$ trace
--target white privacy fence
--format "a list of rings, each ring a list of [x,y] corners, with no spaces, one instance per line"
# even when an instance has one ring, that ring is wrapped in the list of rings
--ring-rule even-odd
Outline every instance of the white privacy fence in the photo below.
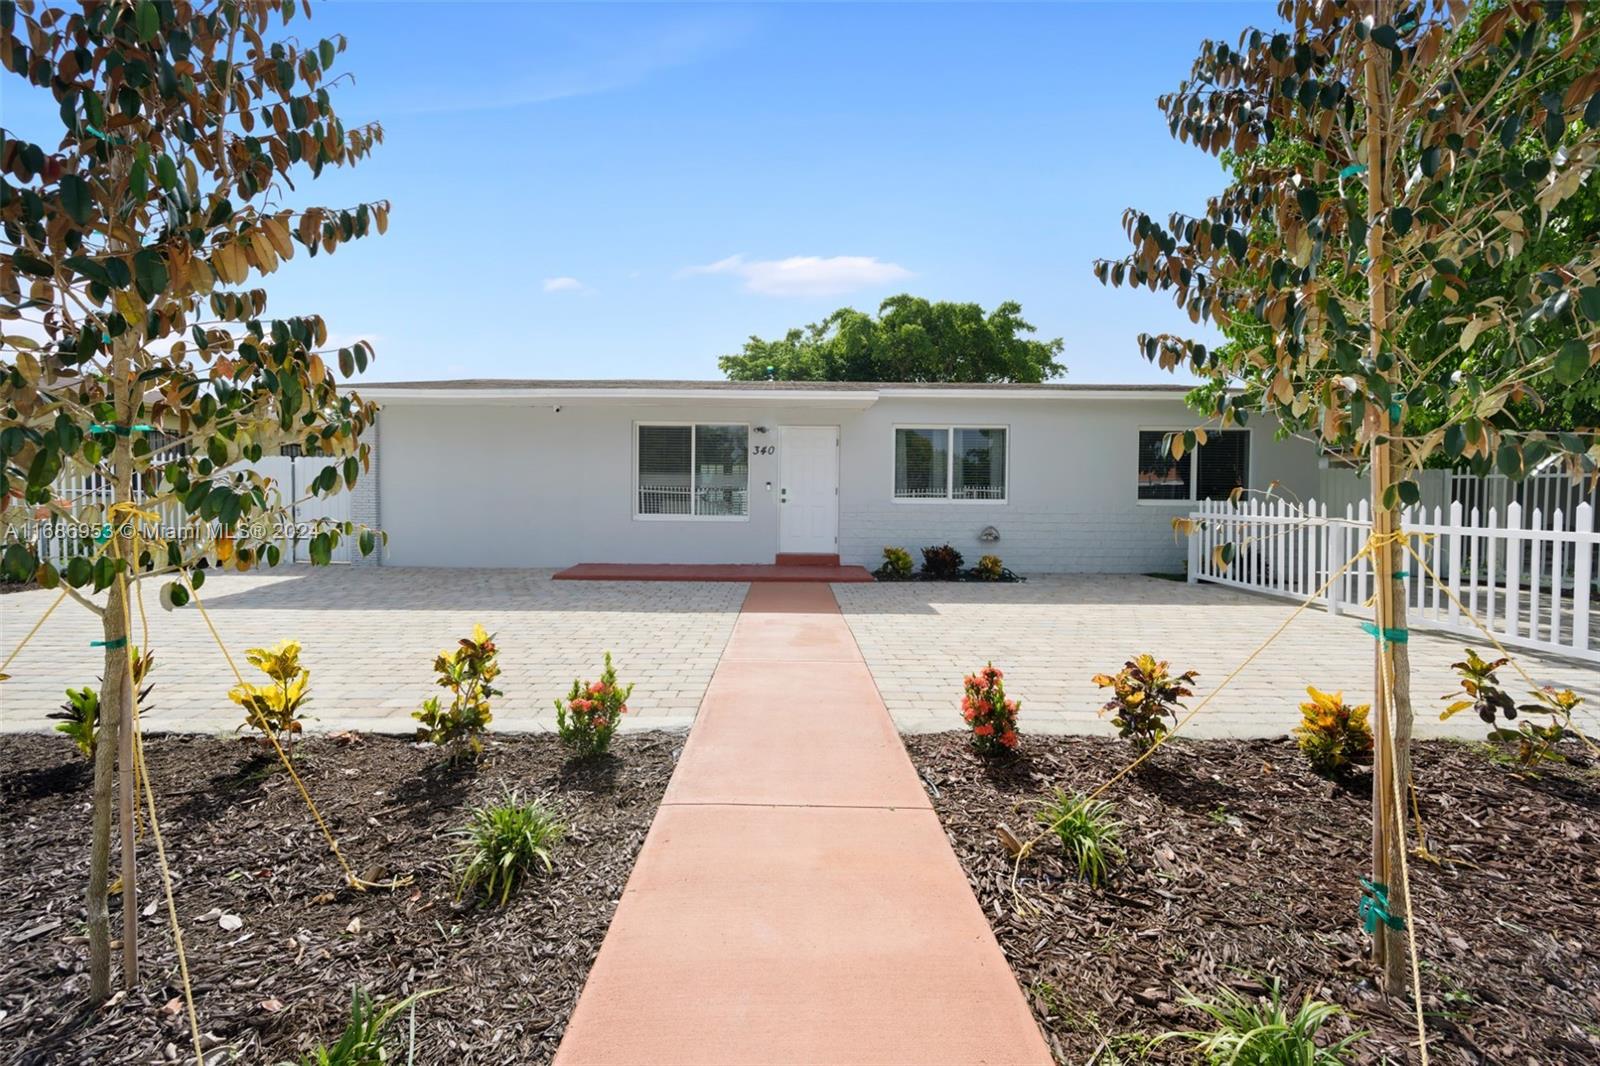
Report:
[[[1600,533],[1596,533],[1594,504],[1586,501],[1569,510],[1524,512],[1519,502],[1481,512],[1456,501],[1447,508],[1410,508],[1403,513],[1402,527],[1427,566],[1406,553],[1404,577],[1409,626],[1463,633],[1483,640],[1468,611],[1503,643],[1600,662],[1600,625],[1592,618],[1600,598]],[[1373,526],[1365,501],[1337,516],[1313,499],[1302,505],[1283,500],[1251,500],[1243,502],[1203,501],[1189,536],[1189,580],[1211,582],[1299,600],[1320,592],[1321,603],[1332,613],[1371,614],[1366,604],[1375,591],[1371,560],[1364,556],[1330,583],[1330,577],[1365,544]],[[1232,544],[1232,559],[1223,564],[1216,549]]]
[[[284,557],[299,562],[309,561],[310,523],[322,518],[341,523],[352,519],[352,498],[349,492],[306,498],[310,485],[323,468],[336,460],[323,456],[266,456],[249,466],[263,476],[273,478],[288,510],[282,528],[274,531],[284,550]],[[54,496],[83,519],[76,523],[58,518],[42,518],[29,524],[27,537],[40,558],[60,567],[76,555],[92,555],[98,546],[96,535],[113,498],[111,487],[99,474],[64,475],[55,483]],[[176,533],[188,539],[196,536],[202,523],[196,518],[186,515],[180,503],[171,500],[156,509],[161,529],[169,536]],[[354,538],[341,538],[332,559],[347,562],[354,558]],[[136,481],[134,499],[142,505],[147,496]]]

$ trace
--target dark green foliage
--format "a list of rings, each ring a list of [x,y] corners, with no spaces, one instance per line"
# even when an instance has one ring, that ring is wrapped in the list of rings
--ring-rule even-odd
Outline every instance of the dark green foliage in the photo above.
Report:
[[[1007,301],[988,314],[976,303],[937,302],[902,294],[883,301],[876,317],[852,308],[841,308],[819,322],[790,332],[774,342],[751,336],[740,354],[720,357],[717,364],[730,380],[818,380],[887,382],[1040,382],[1066,373],[1058,358],[1064,345],[1060,338],[1044,341],[1028,338],[1034,328],[1022,318],[1020,304]]]
[[[954,580],[960,576],[964,562],[962,554],[950,544],[922,548],[923,562],[921,573],[926,578],[940,580]]]

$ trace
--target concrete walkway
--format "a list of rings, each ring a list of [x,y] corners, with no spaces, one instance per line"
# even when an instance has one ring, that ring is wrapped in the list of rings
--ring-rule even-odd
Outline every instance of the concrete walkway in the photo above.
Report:
[[[930,805],[829,587],[755,583],[746,600],[557,1055],[560,1066],[595,1063],[1050,1063],[1046,1044]]]

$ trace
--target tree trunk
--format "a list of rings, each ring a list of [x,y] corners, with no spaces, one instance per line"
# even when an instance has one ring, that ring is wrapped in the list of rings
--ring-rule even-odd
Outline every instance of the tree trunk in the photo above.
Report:
[[[86,901],[89,948],[90,998],[97,1003],[108,999],[111,993],[110,948],[110,929],[107,898],[110,863],[111,815],[120,729],[120,692],[126,681],[126,669],[111,650],[105,656],[99,717],[96,726],[96,735],[92,811],[92,841]],[[109,642],[123,635],[119,591],[113,585],[103,621],[103,636]]]
[[[127,613],[121,583],[114,581],[109,588],[102,628],[105,647],[99,717],[97,721],[92,816],[92,841],[86,900],[87,931],[90,949],[90,996],[98,1002],[110,997],[110,929],[108,895],[112,803],[116,771],[121,763],[121,821],[124,987],[131,987],[137,980],[137,918],[135,848],[132,820],[133,783],[131,707],[136,694],[129,690]],[[119,425],[130,426],[135,419],[135,389],[129,369],[136,336],[131,326],[113,342],[110,382]],[[129,433],[117,433],[111,463],[111,502],[127,502],[133,499],[133,463]],[[119,552],[125,559],[131,551],[130,540],[114,527],[105,553]],[[104,521],[112,521],[108,506]]]
[[[1396,483],[1393,448],[1387,439],[1395,427],[1387,398],[1381,398],[1370,452],[1373,522],[1374,624],[1377,628],[1374,664],[1375,747],[1373,789],[1372,880],[1387,892],[1389,914],[1407,920],[1399,881],[1405,832],[1404,787],[1409,781],[1409,744],[1411,733],[1408,657],[1403,643],[1394,643],[1389,636],[1405,628],[1404,581],[1396,576],[1404,568],[1405,551],[1391,538],[1400,527],[1398,510],[1389,503],[1390,487]],[[1387,165],[1391,103],[1387,54],[1378,44],[1368,40],[1364,73],[1368,206],[1367,265],[1371,358],[1377,367],[1384,367],[1384,343],[1389,324],[1390,273],[1385,213],[1391,204],[1391,180]],[[1401,931],[1379,920],[1374,933],[1373,952],[1382,988],[1391,993],[1401,992],[1407,980],[1406,949]],[[1391,0],[1376,0],[1372,12],[1376,26],[1390,23],[1393,13]],[[1383,372],[1392,386],[1396,377],[1392,366]]]

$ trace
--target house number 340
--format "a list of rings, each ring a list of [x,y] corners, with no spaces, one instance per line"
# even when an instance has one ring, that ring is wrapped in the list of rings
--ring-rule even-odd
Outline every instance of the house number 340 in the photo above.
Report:
[[[751,450],[753,455],[759,456],[775,454],[776,450],[775,445],[754,445]]]

